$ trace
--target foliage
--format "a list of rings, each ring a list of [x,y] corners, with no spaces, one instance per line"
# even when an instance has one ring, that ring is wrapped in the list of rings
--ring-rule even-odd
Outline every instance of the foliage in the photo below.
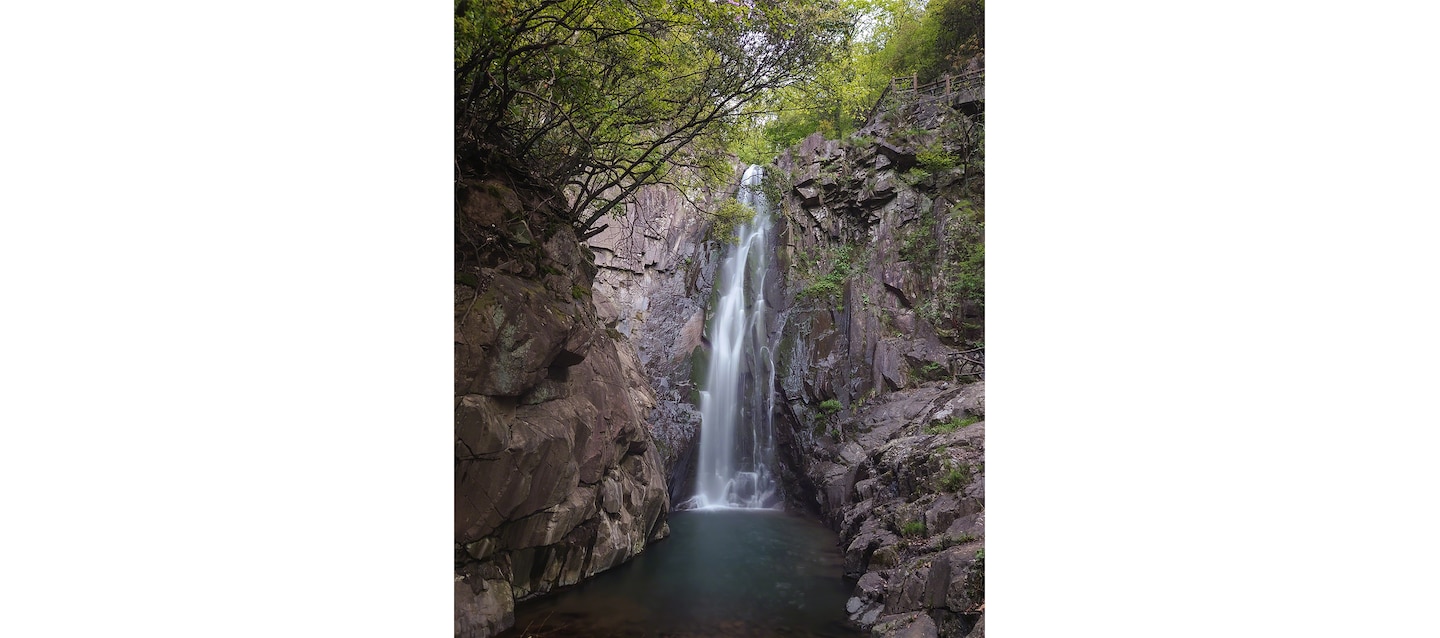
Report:
[[[849,16],[835,1],[775,0],[763,3],[717,2],[705,0],[457,0],[455,7],[455,107],[457,180],[490,173],[514,173],[566,192],[565,215],[582,230],[621,205],[629,195],[645,184],[694,179],[718,181],[728,176],[728,145],[742,125],[770,108],[774,93],[811,76],[840,51],[851,28]]]
[[[817,132],[829,139],[838,139],[853,131],[863,120],[890,80],[885,44],[897,23],[918,18],[921,4],[916,0],[842,0],[861,27],[845,42],[846,53],[819,67],[816,76],[810,81],[792,86],[778,95],[778,116],[765,127],[764,140],[777,152]]]
[[[946,472],[941,476],[940,483],[941,488],[947,491],[958,491],[964,487],[969,482],[969,478],[971,467],[967,464],[961,464],[958,466],[950,466],[947,464]]]
[[[974,559],[967,571],[968,575],[964,589],[965,595],[973,601],[983,601],[985,589],[985,556],[984,547],[976,551]]]
[[[760,192],[767,202],[771,202],[773,206],[783,206],[787,195],[793,187],[792,178],[787,172],[780,170],[766,170],[761,177]]]
[[[967,174],[983,171],[984,151],[984,123],[980,118],[964,117],[950,117],[940,125],[940,137],[958,149],[958,155],[950,155]]]
[[[914,76],[922,83],[931,82],[945,73],[959,70],[966,61],[984,52],[984,0],[842,0],[847,11],[855,15],[860,26],[846,42],[847,53],[819,66],[813,79],[792,85],[778,94],[779,114],[766,125],[755,148],[769,148],[769,158],[817,131],[828,139],[840,139],[860,126],[893,77]]]
[[[925,533],[925,524],[921,521],[910,521],[903,524],[900,529],[901,535],[905,537],[922,537]]]
[[[944,216],[925,214],[902,235],[900,251],[902,258],[910,262],[922,280],[935,293],[920,304],[916,312],[935,327],[940,336],[952,339],[958,338],[968,330],[979,329],[979,324],[965,322],[966,310],[980,314],[984,307],[984,209],[977,202],[967,199],[955,203]]]
[[[844,281],[844,277],[832,272],[814,282],[805,288],[798,294],[798,298],[802,300],[816,299],[837,302],[840,298]]]
[[[931,177],[931,173],[923,168],[916,166],[899,175],[900,180],[912,187],[917,185]]]
[[[927,434],[951,433],[980,421],[980,417],[973,415],[963,418],[957,415],[943,422],[938,422],[924,428],[924,432]]]
[[[865,135],[853,135],[845,139],[846,143],[855,148],[860,149],[864,149],[873,145],[878,139],[874,137]]]
[[[801,300],[827,300],[833,303],[839,303],[845,285],[855,268],[854,261],[856,257],[853,247],[846,243],[832,249],[830,263],[830,270],[802,290],[796,297]]]
[[[824,417],[828,418],[841,411],[843,407],[839,401],[835,399],[827,399],[819,404],[818,409]]]
[[[935,230],[935,219],[932,211],[923,211],[920,217],[908,227],[901,237],[899,253],[902,259],[909,262],[918,269],[922,275],[928,274],[931,264],[935,261],[938,250],[938,246],[934,238]]]
[[[770,163],[778,152],[768,142],[764,135],[764,127],[756,121],[752,121],[735,127],[729,149],[741,162],[746,164],[765,165]]]
[[[742,226],[751,222],[756,214],[754,209],[747,205],[734,199],[725,199],[711,215],[715,219],[710,229],[710,238],[725,243],[733,243],[737,238],[738,231]]]
[[[941,267],[941,274],[945,282],[945,293],[939,297],[941,310],[952,316],[959,312],[961,303],[970,302],[982,309],[984,304],[984,210],[965,199],[953,206],[946,228],[947,256]]]
[[[954,167],[958,164],[956,158],[945,151],[942,145],[935,143],[924,148],[916,153],[918,165],[929,171],[946,170]]]
[[[927,83],[956,68],[965,60],[984,51],[984,0],[932,0],[927,4],[924,16],[919,20],[903,22],[897,29],[892,40],[888,62],[889,69],[896,75],[915,74],[921,83]]]

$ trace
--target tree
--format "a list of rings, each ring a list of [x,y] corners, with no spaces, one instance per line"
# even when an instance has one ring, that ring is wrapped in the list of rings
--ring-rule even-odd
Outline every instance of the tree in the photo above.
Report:
[[[857,16],[860,26],[846,44],[846,53],[819,67],[813,78],[782,91],[780,115],[767,123],[763,131],[756,133],[772,155],[817,131],[831,139],[842,138],[860,126],[893,77],[916,75],[921,83],[931,82],[948,72],[958,71],[965,62],[984,51],[984,0],[844,0],[847,12]]]
[[[897,31],[889,50],[888,67],[897,76],[915,74],[921,83],[933,81],[945,73],[958,69],[966,60],[984,52],[984,5],[983,0],[931,0],[922,18],[904,23]]]
[[[642,186],[671,179],[677,166],[704,177],[729,173],[725,143],[739,126],[765,110],[771,93],[802,80],[835,56],[851,22],[834,0],[817,3],[793,0],[458,0],[455,15],[456,160],[457,180],[500,170],[519,171],[566,194],[568,220],[584,231]]]

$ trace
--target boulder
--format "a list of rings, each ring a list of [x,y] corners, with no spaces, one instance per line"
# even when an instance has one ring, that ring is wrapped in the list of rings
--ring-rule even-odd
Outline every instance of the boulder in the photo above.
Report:
[[[938,631],[936,625],[929,615],[918,611],[908,613],[891,615],[880,617],[875,625],[871,630],[871,636],[877,638],[938,638]]]
[[[514,598],[509,583],[503,580],[487,580],[478,582],[473,587],[458,577],[455,583],[455,621],[457,638],[487,638],[513,625],[514,621]]]

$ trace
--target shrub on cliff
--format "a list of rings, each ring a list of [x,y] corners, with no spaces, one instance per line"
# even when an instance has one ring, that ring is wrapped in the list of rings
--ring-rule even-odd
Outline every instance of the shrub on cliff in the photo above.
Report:
[[[750,223],[755,218],[755,210],[745,204],[733,199],[725,199],[711,215],[713,220],[709,233],[709,238],[724,243],[732,243],[736,241],[739,229],[744,225]]]
[[[954,156],[944,151],[943,147],[937,143],[924,148],[915,154],[917,163],[926,170],[933,171],[950,169],[957,165],[957,161]]]

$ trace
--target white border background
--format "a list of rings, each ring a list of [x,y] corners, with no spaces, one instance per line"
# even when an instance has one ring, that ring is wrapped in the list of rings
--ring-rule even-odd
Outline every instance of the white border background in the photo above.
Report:
[[[229,5],[159,2],[9,3],[0,14],[0,466],[5,532],[0,554],[1,635],[440,636],[451,632],[451,4],[269,2]],[[1437,593],[1434,448],[1437,342],[1436,126],[1434,9],[1397,1],[1354,5],[1270,1],[1164,5],[1142,2],[991,4],[988,16],[988,631],[992,636],[1421,635]]]

